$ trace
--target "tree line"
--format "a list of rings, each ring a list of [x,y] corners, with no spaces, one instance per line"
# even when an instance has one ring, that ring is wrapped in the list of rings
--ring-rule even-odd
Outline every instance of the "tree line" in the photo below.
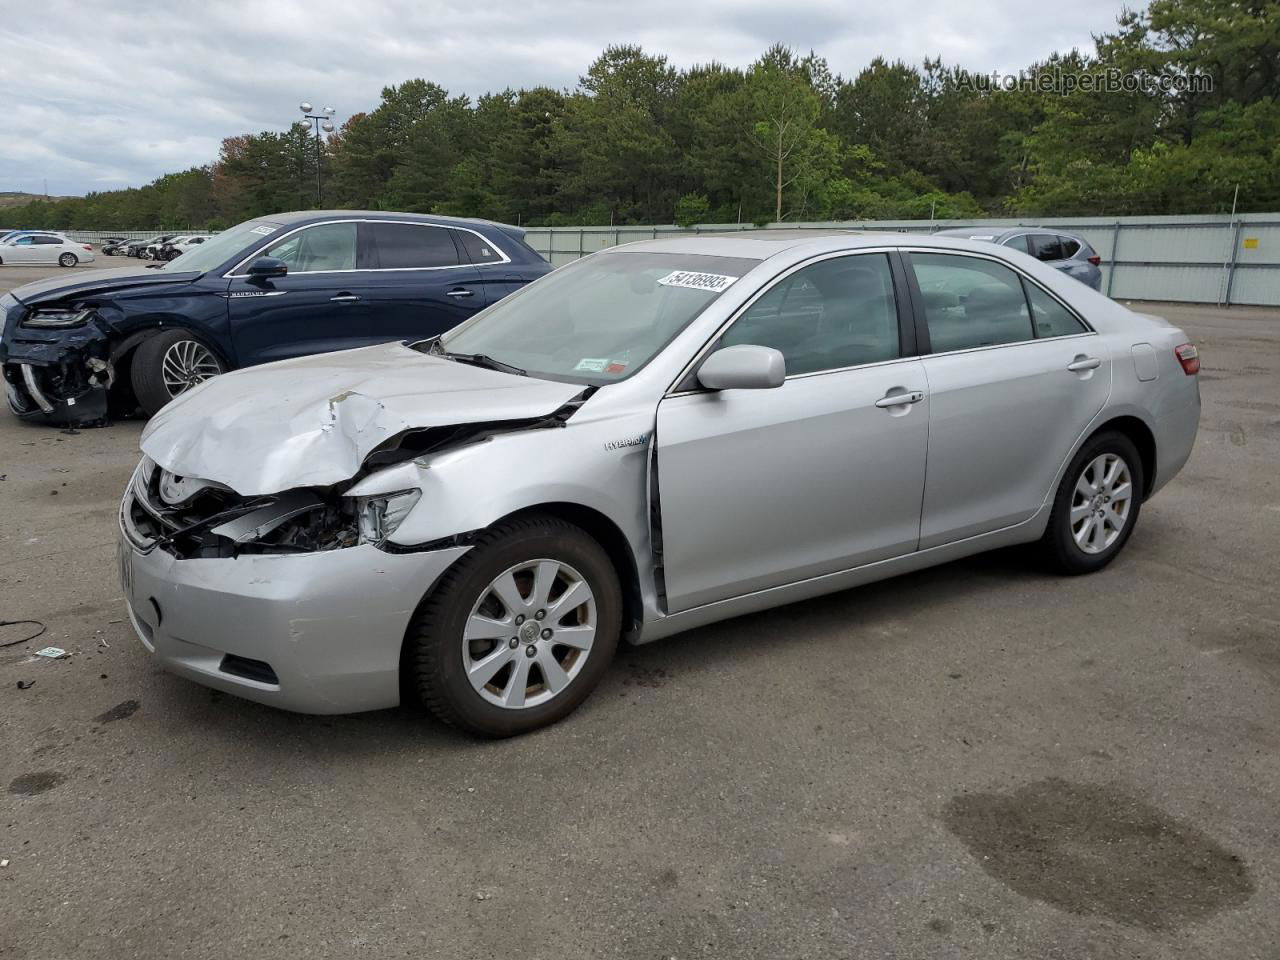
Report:
[[[543,87],[487,93],[475,100],[420,78],[385,88],[375,109],[352,116],[318,150],[306,125],[227,138],[216,161],[131,188],[11,208],[5,219],[15,226],[70,229],[220,228],[262,214],[315,207],[317,162],[323,179],[323,207],[443,213],[532,225],[731,222],[1197,213],[1230,210],[1238,186],[1240,211],[1280,209],[1280,5],[1273,0],[1154,0],[1145,11],[1123,11],[1112,31],[1094,35],[1095,51],[1058,54],[1029,66],[1013,83],[927,58],[920,66],[878,58],[851,77],[840,76],[822,57],[774,45],[746,69],[711,63],[682,70],[634,45],[607,47],[570,92]]]

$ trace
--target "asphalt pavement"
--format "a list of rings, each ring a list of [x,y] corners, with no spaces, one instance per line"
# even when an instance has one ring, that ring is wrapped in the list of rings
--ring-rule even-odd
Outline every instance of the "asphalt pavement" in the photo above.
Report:
[[[0,412],[0,620],[36,619],[45,633],[0,650],[0,952],[0,957],[527,957],[531,958],[1136,957],[1269,958],[1280,956],[1280,597],[1280,310],[1143,305],[1184,325],[1202,349],[1204,410],[1199,440],[1187,469],[1146,506],[1126,552],[1102,574],[1069,580],[1039,572],[1023,551],[1005,551],[624,650],[594,697],[565,723],[513,741],[473,742],[409,708],[341,718],[296,716],[221,695],[161,672],[131,634],[115,578],[116,504],[138,455],[139,421],[79,432],[26,425]],[[53,661],[31,655],[48,644],[71,652]],[[0,288],[34,269],[3,267]],[[19,625],[0,628],[0,643],[25,636]]]

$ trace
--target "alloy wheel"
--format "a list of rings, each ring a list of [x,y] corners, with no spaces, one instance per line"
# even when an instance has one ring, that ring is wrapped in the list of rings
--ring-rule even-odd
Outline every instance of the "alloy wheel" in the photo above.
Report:
[[[562,693],[583,669],[595,641],[598,621],[595,596],[589,584],[575,568],[558,560],[543,558],[521,563],[502,572],[482,591],[466,620],[461,645],[464,670],[473,689],[488,702],[510,710],[542,705]]]
[[[220,364],[208,348],[195,340],[180,340],[169,347],[162,360],[161,370],[166,389],[171,397],[175,397],[202,382],[222,372]]]
[[[1128,522],[1133,503],[1133,485],[1130,469],[1124,459],[1113,453],[1104,453],[1091,460],[1081,473],[1073,491],[1070,512],[1070,521],[1072,536],[1078,548],[1086,554],[1099,554],[1109,548],[1118,538]]]

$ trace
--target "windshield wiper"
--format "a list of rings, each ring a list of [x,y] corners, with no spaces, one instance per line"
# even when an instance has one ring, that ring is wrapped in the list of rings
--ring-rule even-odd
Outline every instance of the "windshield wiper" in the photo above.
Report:
[[[453,353],[442,349],[432,351],[440,355],[460,362],[520,376],[527,376],[527,371],[510,364],[505,363],[485,354],[471,354]]]

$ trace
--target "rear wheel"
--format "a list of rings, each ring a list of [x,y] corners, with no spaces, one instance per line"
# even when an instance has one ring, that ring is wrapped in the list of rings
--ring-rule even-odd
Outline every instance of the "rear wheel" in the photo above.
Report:
[[[77,265],[79,261],[76,255],[69,252],[59,255],[58,262],[60,266],[69,268]]]
[[[608,668],[620,636],[621,592],[614,566],[601,546],[582,529],[551,516],[511,520],[489,530],[444,576],[416,614],[407,634],[407,669],[412,671],[422,702],[442,720],[475,735],[505,738],[562,720],[584,701]]]
[[[1108,432],[1089,438],[1073,459],[1064,475],[1040,546],[1048,562],[1060,572],[1073,575],[1095,572],[1106,566],[1123,548],[1137,523],[1145,481],[1142,461],[1134,444],[1124,434]]]
[[[144,341],[135,351],[131,366],[131,379],[137,401],[148,415],[154,415],[175,397],[204,381],[223,372],[225,368],[213,350],[187,330],[174,329],[162,332]]]

